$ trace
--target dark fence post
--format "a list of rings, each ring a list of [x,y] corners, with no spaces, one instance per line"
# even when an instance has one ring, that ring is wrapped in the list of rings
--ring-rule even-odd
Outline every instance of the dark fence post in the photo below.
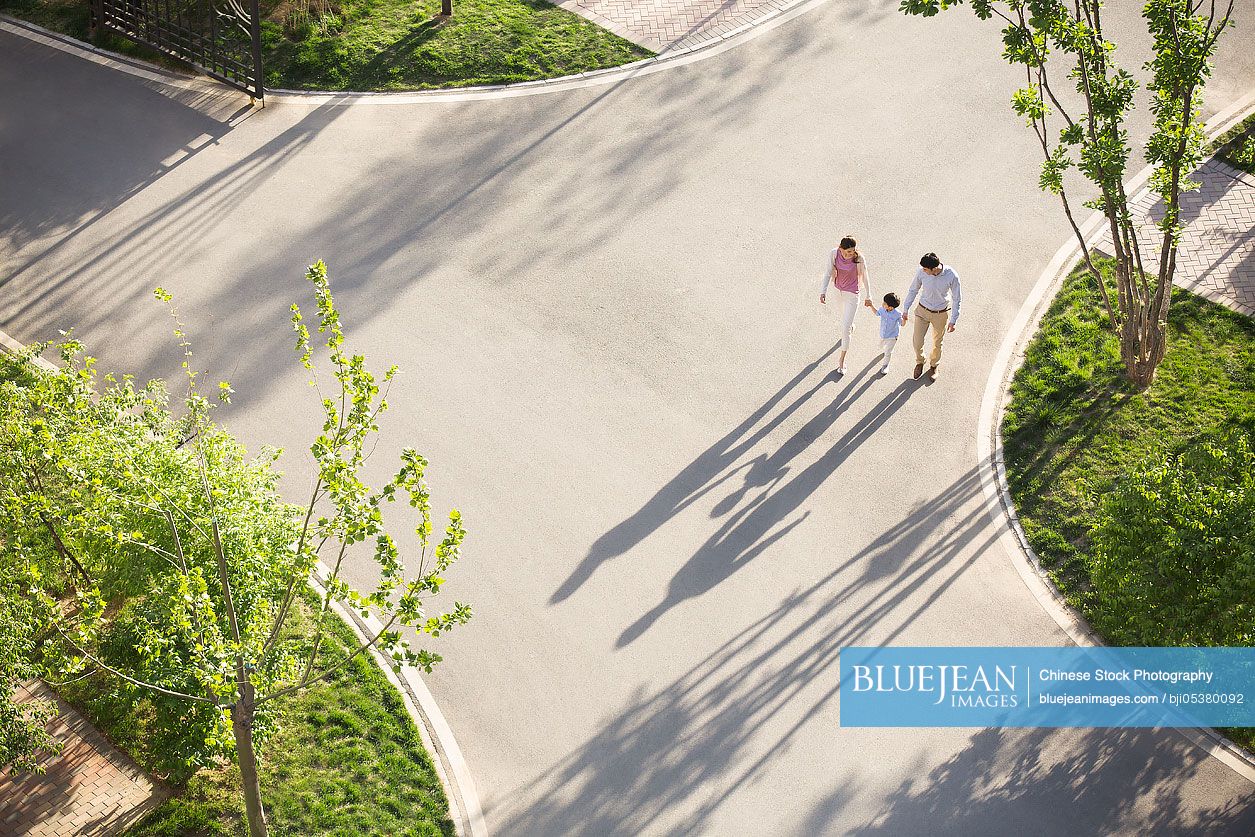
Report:
[[[90,4],[89,25],[88,37],[94,39],[98,34],[103,21],[103,0],[91,0]]]
[[[262,63],[259,0],[251,0],[252,32],[252,47],[254,70],[256,78],[255,82],[256,98],[264,100],[264,77]]]

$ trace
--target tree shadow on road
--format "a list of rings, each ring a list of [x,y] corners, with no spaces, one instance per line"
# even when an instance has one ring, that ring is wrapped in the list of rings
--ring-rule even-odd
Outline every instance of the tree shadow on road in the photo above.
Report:
[[[641,86],[624,79],[598,89],[530,98],[516,102],[427,103],[413,125],[398,126],[393,142],[363,149],[352,124],[322,141],[324,149],[340,140],[372,162],[348,188],[330,194],[314,179],[295,212],[283,202],[251,203],[276,172],[307,164],[296,159],[347,110],[337,100],[310,110],[300,121],[241,158],[164,196],[115,235],[78,243],[54,262],[41,253],[20,274],[5,275],[14,332],[27,340],[45,339],[72,325],[84,339],[124,317],[132,333],[156,324],[162,312],[135,314],[135,305],[160,284],[174,292],[189,315],[220,316],[213,340],[197,345],[204,366],[231,375],[238,391],[258,397],[275,381],[273,357],[285,340],[287,307],[309,293],[302,278],[305,265],[321,256],[329,261],[339,302],[360,323],[391,314],[396,297],[435,272],[448,273],[454,256],[466,260],[458,268],[494,278],[484,295],[543,296],[545,319],[524,323],[529,330],[552,331],[575,327],[609,333],[602,322],[570,323],[552,302],[595,290],[596,276],[579,288],[551,288],[557,266],[594,251],[635,224],[641,209],[666,198],[680,186],[674,162],[710,140],[708,130],[691,118],[696,107],[720,124],[736,124],[789,78],[754,73],[735,61],[704,64],[701,74],[682,67]],[[80,211],[115,217],[117,186],[103,183],[103,194],[76,201],[57,195],[49,210],[75,217]],[[170,368],[165,345],[149,352],[141,341],[127,340],[127,368],[145,378]],[[818,47],[819,40],[803,33],[775,44],[773,64]],[[244,252],[250,259],[247,269],[204,279],[205,267],[187,272],[188,263],[214,265]],[[622,105],[644,98],[656,109],[653,120],[625,125]],[[110,153],[124,153],[129,142],[120,136],[125,125],[99,137]],[[228,316],[245,309],[266,321],[264,334],[240,335],[258,323]],[[534,203],[538,211],[523,230],[509,208]],[[458,143],[447,140],[464,123],[483,127]],[[12,158],[18,166],[44,157],[37,148]],[[275,246],[261,248],[255,242],[264,233]],[[83,85],[92,91],[101,84],[94,74]],[[730,82],[751,77],[749,91]],[[92,343],[104,359],[111,347]],[[527,246],[502,246],[502,241],[526,242]],[[126,77],[118,85],[141,86]]]
[[[641,687],[593,735],[514,794],[487,802],[495,830],[510,834],[689,834],[712,830],[729,800],[745,798],[799,742],[821,735],[807,727],[833,721],[839,690],[839,649],[849,645],[890,645],[902,638],[998,540],[985,508],[978,469],[972,468],[886,533],[806,587],[794,590],[674,680],[653,692]],[[840,766],[826,796],[793,822],[795,834],[1111,834],[1120,833],[1249,834],[1255,803],[1243,796],[1246,782],[1174,732],[1158,730],[992,730],[979,731],[944,761],[905,765],[910,778],[888,792],[875,784],[885,771],[870,761],[865,783],[849,765]],[[828,456],[840,457],[875,421],[876,410],[833,445]],[[1205,787],[1215,792],[1221,799],[1230,788],[1235,801],[1207,807],[1191,801]],[[881,812],[862,823],[846,809],[852,801]],[[868,739],[855,737],[850,757],[869,758]],[[886,731],[886,742],[915,741]]]
[[[973,734],[966,747],[937,767],[906,780],[884,800],[882,812],[866,824],[845,832],[860,837],[927,833],[931,835],[1098,834],[1248,835],[1255,832],[1255,795],[1237,795],[1230,802],[1204,808],[1191,803],[1191,779],[1201,785],[1211,784],[1197,776],[1201,767],[1228,773],[1201,749],[1173,732],[1136,729],[1059,730],[1055,729],[985,729]],[[1231,775],[1236,788],[1243,780]]]
[[[231,215],[261,184],[312,141],[331,122],[344,112],[332,102],[314,109],[298,123],[217,173],[213,178],[151,209],[99,247],[89,248],[83,256],[59,266],[55,279],[8,289],[19,300],[17,312],[35,311],[61,317],[69,306],[92,313],[133,304],[147,298],[155,286],[169,282],[168,263],[202,244],[205,231]],[[112,213],[149,183],[169,172],[163,168],[95,212],[89,220],[0,280],[0,286],[15,284],[29,268],[41,268],[39,263],[96,222]],[[240,228],[240,238],[249,237],[255,230]],[[102,282],[86,281],[97,277],[106,279]]]
[[[6,185],[0,192],[0,243],[6,242],[15,251],[47,237],[50,243],[22,261],[8,264],[0,274],[1,286],[63,247],[139,192],[217,143],[253,113],[244,94],[223,87],[220,92],[173,89],[108,70],[7,34],[0,36],[13,49],[0,68],[0,110],[8,117],[0,121],[0,178]],[[75,97],[73,107],[62,105],[67,91],[90,85],[97,95]]]
[[[664,688],[650,695],[642,689],[592,737],[513,798],[502,799],[493,815],[500,833],[523,834],[595,833],[599,835],[700,832],[726,800],[755,782],[772,761],[786,752],[799,732],[832,705],[838,690],[838,652],[841,646],[861,642],[890,643],[930,606],[997,540],[981,502],[979,473],[973,468],[889,531],[806,588],[797,589]],[[888,395],[868,416],[834,443],[819,464],[796,476],[798,494],[785,493],[779,502],[791,510],[810,482],[839,462],[906,396],[913,381]],[[764,521],[775,518],[782,509],[767,503],[756,506]],[[739,524],[752,530],[761,528],[752,511]]]

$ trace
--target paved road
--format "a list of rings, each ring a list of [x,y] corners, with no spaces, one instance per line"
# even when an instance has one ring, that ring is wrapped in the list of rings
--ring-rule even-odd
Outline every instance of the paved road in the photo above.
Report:
[[[431,680],[476,776],[490,826],[499,834],[1037,834],[1251,833],[1255,817],[1250,784],[1170,733],[1148,731],[862,730],[837,728],[837,648],[844,644],[1050,644],[1066,640],[1025,588],[982,510],[973,437],[980,395],[1005,328],[1067,231],[1053,202],[1036,193],[1032,143],[1005,105],[1018,76],[997,63],[997,33],[963,13],[928,22],[899,17],[895,2],[833,1],[742,46],[700,63],[612,85],[520,99],[388,106],[276,105],[228,124],[240,99],[173,96],[130,77],[0,34],[0,327],[27,341],[73,326],[108,367],[169,374],[178,360],[152,286],[170,287],[197,337],[198,360],[239,392],[226,420],[252,443],[281,443],[293,492],[306,482],[314,406],[290,351],[285,308],[304,296],[302,266],[326,257],[357,346],[407,370],[394,391],[383,452],[413,440],[429,457],[437,505],[459,504],[472,537],[447,589],[475,604],[476,621],[441,646],[448,660]],[[900,352],[889,378],[875,380],[870,316],[855,337],[848,376],[834,378],[834,320],[815,300],[823,252],[846,231],[860,236],[876,293],[904,289],[919,253],[935,249],[964,275],[967,306],[935,385],[908,382],[909,352]],[[1221,54],[1208,108],[1219,109],[1255,85],[1255,55],[1238,47],[1255,33],[1248,15]]]

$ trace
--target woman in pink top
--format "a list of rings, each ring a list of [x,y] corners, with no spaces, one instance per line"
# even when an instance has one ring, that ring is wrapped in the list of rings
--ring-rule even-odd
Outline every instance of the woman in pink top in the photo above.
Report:
[[[838,373],[844,374],[846,370],[845,363],[860,297],[864,306],[873,307],[865,260],[857,251],[855,239],[847,236],[841,239],[839,247],[831,251],[824,271],[820,302],[825,304],[830,283],[835,287],[841,324],[841,349],[838,359]]]

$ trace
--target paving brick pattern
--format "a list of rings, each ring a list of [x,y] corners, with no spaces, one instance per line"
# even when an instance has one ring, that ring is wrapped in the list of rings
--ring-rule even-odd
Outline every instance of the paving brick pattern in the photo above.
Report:
[[[66,743],[62,753],[46,762],[44,775],[0,773],[0,835],[27,835],[31,837],[97,836],[120,834],[165,798],[165,792],[150,781],[137,766],[119,752],[87,721],[64,702],[57,700],[60,713],[51,730]],[[42,682],[30,681],[19,691],[18,700],[56,700],[54,693]]]
[[[673,52],[717,41],[796,4],[799,0],[563,0],[557,4],[578,14],[627,39],[658,53]]]
[[[1175,284],[1213,301],[1251,316],[1255,316],[1255,177],[1213,158],[1190,177],[1202,184],[1200,189],[1182,196],[1182,216],[1187,224],[1180,243]],[[1163,204],[1155,195],[1146,195],[1135,205],[1134,214],[1139,219],[1138,232],[1144,261],[1148,266],[1157,264],[1160,235],[1153,223],[1163,217]],[[1098,248],[1110,253],[1109,233]]]

